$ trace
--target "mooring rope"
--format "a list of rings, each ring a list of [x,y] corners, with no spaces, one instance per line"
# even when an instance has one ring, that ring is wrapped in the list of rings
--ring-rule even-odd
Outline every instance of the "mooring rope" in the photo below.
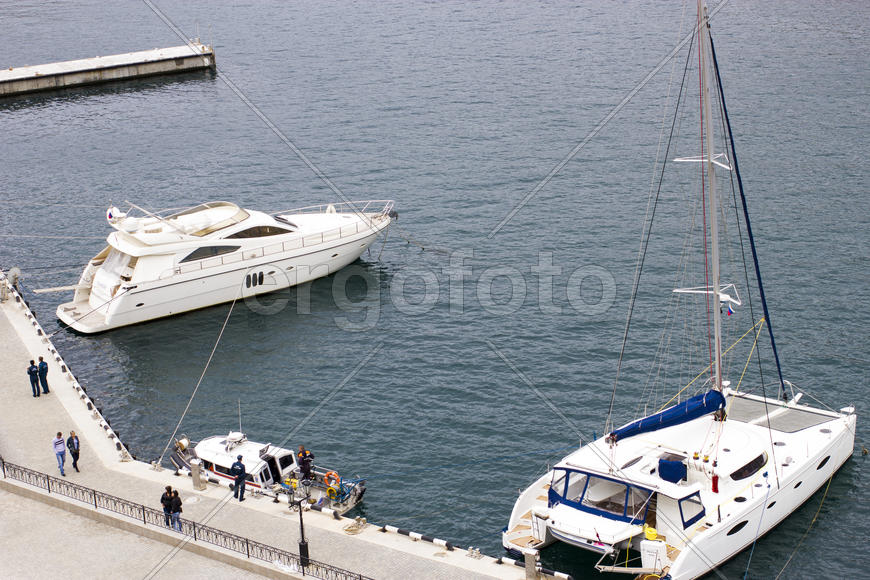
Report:
[[[232,302],[229,310],[213,347],[199,379],[180,418],[163,451],[157,461],[158,466],[161,463],[165,455],[176,435],[186,415],[190,408],[194,398],[202,382],[217,349],[232,313],[236,302],[241,295],[242,287],[240,284],[237,295]]]
[[[830,485],[833,478],[833,474],[829,479],[820,504],[816,512],[807,529],[799,541],[794,550],[780,571],[774,579],[778,580],[795,555],[812,528],[818,517],[824,503]]]

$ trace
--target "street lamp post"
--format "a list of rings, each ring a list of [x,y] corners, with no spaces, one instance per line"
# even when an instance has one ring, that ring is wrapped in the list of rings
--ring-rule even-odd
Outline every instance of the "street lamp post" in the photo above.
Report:
[[[310,563],[308,543],[305,538],[304,531],[303,514],[302,506],[303,500],[300,499],[296,504],[299,512],[300,520],[300,530],[299,551],[300,565],[304,576],[305,568]]]

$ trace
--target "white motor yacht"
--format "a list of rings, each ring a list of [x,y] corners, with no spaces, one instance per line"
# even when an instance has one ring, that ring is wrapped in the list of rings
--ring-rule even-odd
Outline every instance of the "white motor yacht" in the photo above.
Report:
[[[698,107],[701,121],[686,137],[677,133],[686,116],[674,113],[668,147],[692,143],[700,156],[676,159],[695,169],[675,190],[687,203],[685,235],[680,246],[677,280],[703,284],[672,290],[670,307],[658,317],[664,330],[643,387],[640,370],[632,378],[637,414],[646,415],[615,430],[610,422],[616,397],[612,396],[605,433],[565,457],[519,495],[501,539],[505,549],[530,555],[557,541],[602,554],[596,567],[601,572],[629,574],[640,579],[686,580],[701,577],[755,543],[827,484],[853,453],[856,424],[855,407],[833,408],[800,403],[806,394],[783,378],[732,135],[706,9],[700,1],[687,63],[698,63],[699,81],[684,81],[676,103]],[[643,267],[661,190],[662,183],[652,189],[621,352],[626,352]],[[754,303],[739,298],[736,283],[723,283],[721,266],[730,266],[730,275],[757,289],[760,300]],[[625,359],[620,354],[614,396]],[[719,187],[731,194],[720,203]],[[713,133],[722,131],[719,150]],[[726,349],[724,337],[737,338]],[[763,330],[770,340],[759,345]],[[672,233],[658,231],[658,241]],[[726,179],[716,179],[717,167]],[[714,122],[713,107],[720,113]],[[735,384],[724,378],[729,372]]]
[[[386,230],[397,215],[391,201],[378,200],[320,205],[270,214],[245,209],[226,201],[210,202],[163,216],[131,205],[131,211],[123,212],[112,206],[107,212],[107,222],[116,230],[107,237],[108,245],[89,262],[76,285],[73,300],[57,307],[58,319],[80,333],[95,333],[286,288],[331,274],[353,262]]]

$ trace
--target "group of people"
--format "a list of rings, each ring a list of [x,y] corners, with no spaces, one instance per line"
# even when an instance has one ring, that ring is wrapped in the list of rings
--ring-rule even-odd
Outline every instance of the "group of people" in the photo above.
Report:
[[[49,394],[49,386],[47,382],[48,365],[40,355],[38,366],[34,360],[30,360],[30,365],[27,369],[27,373],[29,377],[33,396],[34,398],[39,397],[43,394]]]
[[[65,440],[62,432],[57,432],[56,436],[52,441],[52,445],[56,456],[59,469],[62,476],[65,476],[65,468],[66,452],[68,448],[72,461],[72,465],[76,472],[80,472],[78,467],[78,463],[80,452],[80,441],[75,432],[71,430],[69,437]]]
[[[164,515],[165,525],[181,533],[181,527],[180,518],[182,511],[182,502],[179,495],[178,490],[173,490],[171,486],[166,486],[165,491],[161,496],[160,501],[163,507]]]

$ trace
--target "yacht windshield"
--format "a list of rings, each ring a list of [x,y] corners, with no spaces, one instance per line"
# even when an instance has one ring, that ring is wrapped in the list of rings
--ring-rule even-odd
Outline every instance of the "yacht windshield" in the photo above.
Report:
[[[248,212],[229,202],[209,202],[172,215],[164,220],[174,227],[190,235],[201,237],[241,222],[249,217]]]
[[[550,506],[560,503],[612,519],[639,524],[644,522],[652,491],[621,481],[587,473],[572,470],[558,469],[554,471],[553,485],[550,490]]]

